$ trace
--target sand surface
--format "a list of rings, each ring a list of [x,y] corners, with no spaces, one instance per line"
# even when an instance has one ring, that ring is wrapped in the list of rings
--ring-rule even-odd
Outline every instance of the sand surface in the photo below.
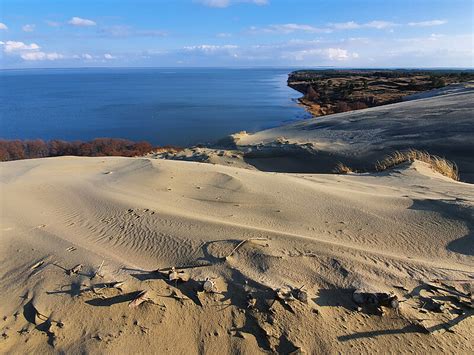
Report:
[[[1,198],[0,251],[0,351],[8,353],[95,353],[252,354],[269,352],[294,353],[473,353],[473,309],[458,307],[450,296],[425,289],[426,283],[435,279],[452,280],[472,280],[474,263],[474,188],[469,184],[450,180],[434,172],[423,163],[415,162],[380,174],[338,175],[275,173],[200,163],[138,158],[83,158],[64,157],[0,163]],[[366,308],[358,311],[352,300],[352,291],[358,289],[393,292],[401,299],[399,312],[388,308],[383,315]],[[276,289],[287,286],[306,289],[309,301],[274,301]],[[181,284],[167,281],[156,269],[167,270],[173,266],[186,268],[192,280]],[[423,302],[434,297],[446,300],[447,308],[441,313],[420,310]],[[130,309],[129,302],[142,290],[148,290],[149,301]],[[218,293],[212,294],[198,292],[207,277],[215,281]],[[445,287],[467,294],[468,290],[462,284],[445,281]],[[231,256],[226,258],[239,242],[250,238],[264,238],[246,243]],[[455,110],[457,105],[447,103],[437,105],[437,110]],[[255,309],[247,309],[248,293],[256,299]],[[374,120],[383,118],[383,107],[374,111]],[[116,281],[125,281],[120,290],[110,286]],[[84,266],[78,273],[67,272],[79,264]],[[334,125],[335,118],[324,117],[324,121]]]
[[[396,150],[417,149],[441,156],[456,162],[459,167],[462,181],[474,182],[474,161],[472,157],[474,150],[474,83],[464,83],[428,92],[412,97],[413,100],[356,111],[337,114],[300,121],[287,125],[247,135],[237,135],[235,138],[238,149],[246,153],[245,161],[260,170],[294,172],[331,172],[339,160],[355,169],[362,170],[373,168],[375,162]]]

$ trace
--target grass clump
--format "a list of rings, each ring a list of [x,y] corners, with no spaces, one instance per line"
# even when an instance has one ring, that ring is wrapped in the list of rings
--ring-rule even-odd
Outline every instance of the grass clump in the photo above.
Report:
[[[377,171],[383,171],[389,169],[405,162],[412,162],[416,160],[421,161],[426,163],[435,171],[454,180],[459,181],[459,173],[457,165],[453,162],[435,155],[432,155],[427,152],[413,149],[405,151],[397,151],[385,157],[382,161],[378,161],[375,167]]]
[[[334,173],[337,174],[348,174],[354,172],[352,168],[349,167],[341,162],[339,162],[333,170]]]

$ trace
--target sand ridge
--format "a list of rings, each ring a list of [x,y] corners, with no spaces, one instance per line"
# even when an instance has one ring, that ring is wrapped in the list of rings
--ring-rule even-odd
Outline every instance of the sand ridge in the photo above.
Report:
[[[409,292],[393,286],[401,286],[410,292],[431,279],[470,279],[474,263],[472,237],[474,192],[470,184],[452,181],[434,172],[423,163],[416,162],[379,174],[330,175],[273,173],[209,164],[139,158],[85,158],[63,157],[2,163],[0,176],[2,205],[0,256],[3,267],[0,276],[2,311],[0,347],[7,352],[94,352],[117,353],[130,346],[137,352],[210,353],[244,353],[305,351],[309,353],[372,352],[390,347],[394,352],[423,351],[469,353],[472,349],[472,317],[460,321],[454,313],[430,314],[429,318],[441,325],[452,319],[460,324],[435,336],[426,334],[415,324],[427,316],[418,312],[419,305],[414,297],[401,304],[400,314],[390,310],[383,316],[356,311],[350,296],[355,288],[392,291],[404,300]],[[275,290],[287,285],[297,288],[303,286],[309,297],[309,302],[273,302]],[[168,281],[153,270],[169,270],[172,266],[183,267],[191,276],[191,281],[178,285]],[[128,303],[142,290],[148,290],[152,301],[130,310]],[[214,279],[221,293],[209,295],[198,291],[206,278]],[[246,243],[231,257],[225,258],[240,241],[252,238],[265,239]],[[256,309],[246,309],[246,297],[250,292],[257,299]],[[79,273],[67,272],[79,263],[84,266]],[[122,290],[109,286],[118,281],[125,281]],[[101,265],[100,276],[92,277]]]

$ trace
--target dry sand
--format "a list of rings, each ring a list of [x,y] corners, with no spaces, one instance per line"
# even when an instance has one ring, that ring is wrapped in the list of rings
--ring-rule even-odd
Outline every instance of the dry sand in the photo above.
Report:
[[[268,352],[345,353],[452,353],[467,354],[473,352],[473,309],[459,307],[452,296],[424,289],[428,280],[473,280],[474,189],[472,185],[447,179],[419,162],[379,174],[328,175],[273,173],[209,164],[139,158],[83,158],[63,157],[1,163],[0,314],[0,351],[7,353],[95,353],[252,354]],[[351,295],[355,288],[396,293],[401,301],[399,313],[388,308],[383,316],[367,309],[357,311]],[[303,287],[308,293],[309,301],[274,302],[274,289],[285,286]],[[167,281],[153,270],[185,265],[196,266],[186,269],[192,279],[182,285]],[[447,308],[441,313],[421,310],[421,306],[434,296],[447,301]],[[131,309],[128,304],[140,290],[147,290],[151,301]],[[197,292],[207,277],[214,279],[220,294],[207,294]],[[239,242],[250,237],[268,240],[247,242],[229,258],[225,258]],[[456,287],[462,295],[468,292],[460,283],[445,282],[445,288]],[[256,300],[255,309],[246,309],[246,297],[250,292]],[[116,281],[125,281],[121,291],[108,285]],[[66,272],[78,264],[84,265],[78,273]],[[428,335],[423,326],[435,332]]]
[[[292,124],[263,131],[254,134],[235,136],[238,149],[245,152],[245,161],[261,170],[289,172],[331,172],[339,160],[357,170],[364,170],[373,167],[376,161],[396,150],[414,149],[425,150],[432,154],[443,156],[457,163],[460,169],[462,180],[474,183],[474,161],[473,157],[474,147],[474,83],[464,83],[417,95],[414,100],[362,110],[320,117],[296,122]]]

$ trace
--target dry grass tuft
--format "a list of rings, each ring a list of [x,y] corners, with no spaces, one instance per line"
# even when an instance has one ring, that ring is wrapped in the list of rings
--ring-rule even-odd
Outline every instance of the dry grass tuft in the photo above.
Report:
[[[459,181],[459,173],[457,165],[455,163],[438,156],[432,155],[427,152],[413,149],[405,151],[397,151],[389,155],[377,163],[375,167],[377,171],[384,171],[405,162],[412,162],[415,160],[421,161],[427,163],[435,171],[454,180]]]
[[[337,174],[348,174],[354,172],[353,169],[352,169],[346,165],[340,162],[339,162],[333,170],[334,173]]]

